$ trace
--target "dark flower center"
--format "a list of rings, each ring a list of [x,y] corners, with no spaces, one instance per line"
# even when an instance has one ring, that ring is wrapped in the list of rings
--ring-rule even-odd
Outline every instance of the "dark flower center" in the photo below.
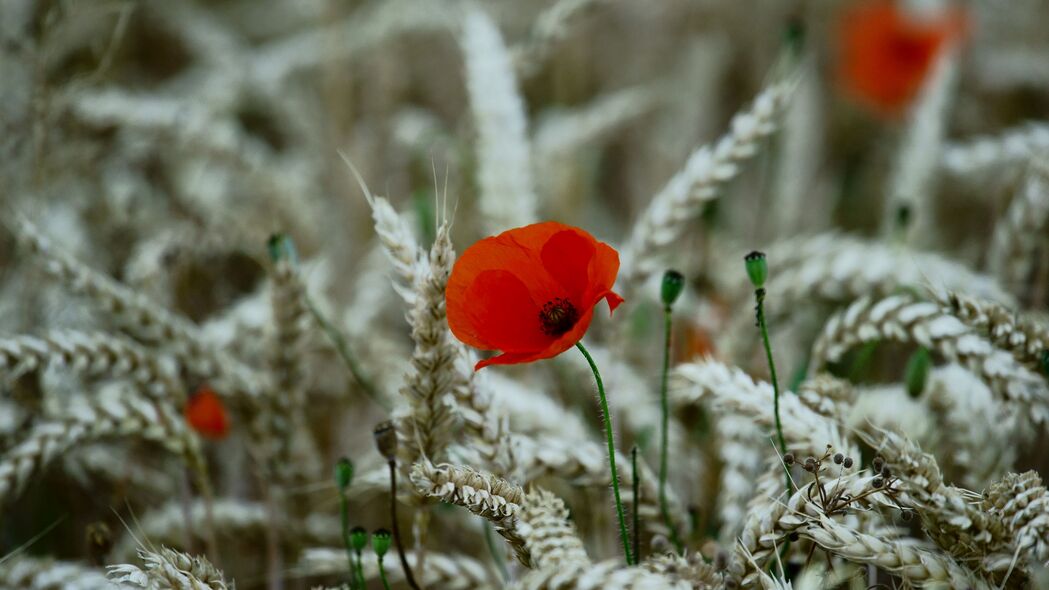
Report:
[[[559,336],[567,332],[576,322],[579,318],[579,313],[573,304],[565,298],[555,298],[545,304],[539,313],[539,317],[542,331],[549,336]]]

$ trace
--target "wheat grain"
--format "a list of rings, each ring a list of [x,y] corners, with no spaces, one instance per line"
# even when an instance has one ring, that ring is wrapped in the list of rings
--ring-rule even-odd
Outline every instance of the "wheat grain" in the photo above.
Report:
[[[1045,380],[1016,362],[1010,354],[994,347],[992,343],[976,334],[956,318],[941,311],[935,303],[919,302],[910,296],[898,295],[877,300],[867,297],[859,299],[845,310],[830,319],[813,348],[813,367],[840,359],[843,354],[860,343],[881,339],[914,343],[927,347],[949,360],[959,362],[981,377],[1002,399],[1025,408],[1035,421],[1040,422],[1049,417],[1049,389]]]
[[[225,582],[222,572],[218,570],[205,558],[186,554],[165,548],[154,551],[140,549],[139,556],[145,564],[143,568],[128,564],[108,566],[108,577],[117,588],[140,588],[144,590],[227,590],[233,587]]]
[[[477,8],[467,12],[463,20],[460,43],[465,62],[467,89],[477,135],[476,147],[478,167],[479,208],[488,233],[496,233],[536,221],[537,205],[532,175],[530,151],[524,103],[518,91],[511,59],[497,26],[488,15]]]
[[[758,151],[761,141],[776,130],[778,119],[795,86],[794,79],[775,82],[759,94],[749,110],[740,111],[732,120],[729,132],[712,145],[704,146],[693,152],[683,168],[653,198],[651,202],[635,223],[621,252],[622,263],[619,278],[620,283],[631,290],[660,268],[655,258],[659,250],[679,239],[689,221],[697,216],[703,204],[715,198],[722,186],[739,174],[742,163],[754,156]]]
[[[574,564],[570,566],[535,570],[508,587],[517,590],[679,590],[686,590],[692,587],[685,581],[673,582],[668,578],[641,567],[624,567],[619,560],[610,560],[595,564]]]
[[[128,378],[134,381],[145,394],[158,399],[179,404],[186,392],[179,386],[169,363],[163,358],[127,339],[103,332],[84,332],[72,330],[55,330],[40,336],[20,335],[0,339],[0,370],[13,376],[50,367],[66,368],[89,377]]]
[[[1039,370],[1042,352],[1049,348],[1049,325],[1027,314],[1014,311],[1000,304],[982,299],[959,292],[935,289],[930,289],[932,296],[941,306],[944,311],[953,315],[972,328],[986,335],[995,346],[1012,353],[1016,360],[1033,370]]]
[[[406,551],[405,556],[417,579],[427,587],[451,590],[486,590],[501,587],[494,582],[495,578],[489,567],[469,556],[428,551],[425,558],[425,568],[420,568],[414,551]],[[294,570],[298,575],[305,576],[344,575],[348,573],[345,548],[309,548],[304,550]],[[367,580],[374,580],[379,577],[376,556],[371,552],[367,552],[362,557],[363,572]],[[388,555],[385,564],[386,574],[391,582],[403,581],[403,570],[398,566],[391,566],[391,559]]]
[[[590,562],[588,555],[572,523],[568,520],[569,514],[564,502],[553,494],[545,490],[537,489],[526,494],[519,513],[516,529],[530,555],[534,556],[534,566],[539,569],[569,567]]]
[[[23,554],[6,556],[0,563],[0,587],[27,590],[109,590],[113,587],[103,571],[77,562],[61,561],[50,558],[40,558],[27,556]]]
[[[995,226],[986,264],[996,275],[1003,284],[1010,286],[1014,293],[1021,294],[1033,267],[1040,241],[1044,238],[1049,219],[1049,166],[1034,157],[1029,165],[1021,185],[1016,191],[1008,208]]]
[[[17,446],[6,451],[0,459],[0,502],[10,501],[22,491],[35,474],[57,457],[75,445],[116,436],[137,437],[157,442],[176,455],[190,455],[196,453],[196,440],[189,435],[181,418],[168,405],[151,402],[118,386],[105,389],[92,399],[77,398],[67,409],[63,416],[37,424]]]
[[[497,477],[468,467],[448,464],[434,465],[428,462],[414,464],[411,473],[411,479],[416,489],[421,495],[464,507],[473,513],[490,521],[497,532],[507,540],[519,560],[530,568],[532,560],[524,541],[515,527],[525,494],[520,487]]]
[[[989,170],[998,170],[1027,161],[1038,152],[1049,148],[1049,123],[1031,122],[1007,130],[996,136],[990,137],[978,137],[967,141],[948,144],[942,153],[941,164],[946,171],[955,175],[972,177],[986,174]]]

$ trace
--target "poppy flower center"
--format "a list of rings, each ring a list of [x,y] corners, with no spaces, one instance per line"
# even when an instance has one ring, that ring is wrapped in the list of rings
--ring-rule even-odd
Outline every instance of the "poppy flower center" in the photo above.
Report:
[[[539,317],[542,331],[549,336],[559,336],[567,332],[576,322],[579,318],[579,313],[575,306],[569,301],[563,298],[556,298],[545,303],[542,309],[539,313]]]

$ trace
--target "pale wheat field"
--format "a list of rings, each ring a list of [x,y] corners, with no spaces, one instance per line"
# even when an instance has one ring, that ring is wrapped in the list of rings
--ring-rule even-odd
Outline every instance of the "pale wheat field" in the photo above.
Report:
[[[1029,0],[0,0],[0,587],[24,589],[426,589],[1049,588],[1049,133],[1049,1]]]

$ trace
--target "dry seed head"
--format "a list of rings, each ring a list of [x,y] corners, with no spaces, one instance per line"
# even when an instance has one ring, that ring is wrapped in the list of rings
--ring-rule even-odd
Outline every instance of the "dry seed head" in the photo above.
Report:
[[[386,420],[380,423],[376,426],[373,432],[374,438],[378,449],[381,455],[388,461],[394,461],[396,457],[398,443],[396,431],[393,421]]]
[[[833,461],[834,463],[839,465],[843,464],[845,458],[843,454],[841,453],[836,453],[833,457]]]

